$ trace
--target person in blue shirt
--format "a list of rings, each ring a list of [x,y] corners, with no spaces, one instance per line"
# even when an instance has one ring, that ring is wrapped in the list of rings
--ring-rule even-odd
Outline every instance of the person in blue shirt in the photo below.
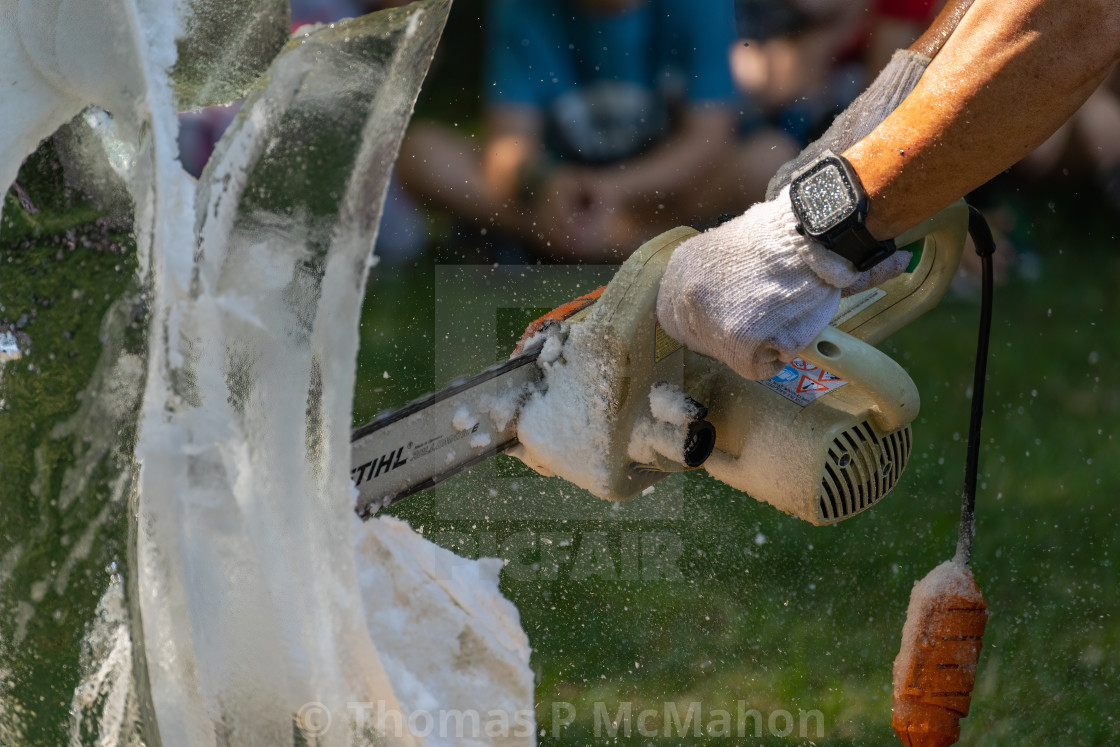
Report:
[[[735,36],[732,0],[490,0],[487,16],[483,138],[474,142],[445,125],[417,124],[411,129],[398,162],[405,186],[417,196],[478,224],[530,242],[543,257],[595,261],[623,258],[646,239],[679,224],[708,225],[747,194],[762,195],[770,175],[797,151],[793,141],[776,131],[760,131],[737,143],[733,140],[737,101],[729,69],[729,55]]]

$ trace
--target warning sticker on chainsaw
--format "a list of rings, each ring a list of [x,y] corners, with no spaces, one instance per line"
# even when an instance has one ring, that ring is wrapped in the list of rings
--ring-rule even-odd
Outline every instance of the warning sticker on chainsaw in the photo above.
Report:
[[[827,393],[847,384],[848,382],[829,372],[799,358],[795,358],[773,378],[759,382],[800,406],[805,406]]]

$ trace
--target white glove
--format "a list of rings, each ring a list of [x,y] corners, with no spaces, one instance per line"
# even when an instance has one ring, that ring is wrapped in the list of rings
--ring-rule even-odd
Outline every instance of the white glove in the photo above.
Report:
[[[816,159],[826,150],[841,154],[872,132],[909,94],[919,81],[930,62],[930,58],[910,50],[898,50],[869,87],[842,112],[820,138],[807,146],[799,155],[781,167],[768,184],[766,199],[773,199],[781,189],[790,183],[794,173]]]
[[[690,349],[722,361],[746,378],[758,380],[773,376],[812,341],[835,315],[843,288],[884,280],[902,272],[910,260],[910,252],[896,252],[869,272],[858,273],[848,261],[797,231],[787,187],[772,201],[756,204],[741,216],[690,239],[676,249],[663,276],[657,300],[657,316],[666,333]]]
[[[685,242],[674,253],[661,284],[658,299],[658,319],[668,334],[695,351],[721,360],[748,379],[764,379],[776,374],[782,366],[810,343],[835,314],[840,296],[865,290],[901,273],[911,260],[910,252],[898,251],[865,273],[857,273],[847,261],[798,233],[787,191],[793,174],[820,156],[824,150],[842,153],[866,136],[910,94],[931,60],[926,56],[900,49],[874,81],[832,124],[825,134],[779,170],[768,185],[767,202],[757,204],[740,217]]]

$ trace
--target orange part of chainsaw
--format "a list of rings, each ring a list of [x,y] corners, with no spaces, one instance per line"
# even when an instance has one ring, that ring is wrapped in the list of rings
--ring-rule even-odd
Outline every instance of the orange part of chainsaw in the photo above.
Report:
[[[527,341],[550,324],[565,321],[593,304],[601,297],[608,286],[604,285],[596,289],[561,305],[538,318],[529,324],[524,331],[515,348],[513,355],[519,354]]]

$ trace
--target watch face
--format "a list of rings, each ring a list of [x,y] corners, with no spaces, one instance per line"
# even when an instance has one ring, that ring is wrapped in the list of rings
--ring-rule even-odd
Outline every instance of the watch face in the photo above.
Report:
[[[855,212],[858,204],[856,195],[837,162],[824,160],[812,171],[798,177],[791,186],[791,198],[797,214],[807,232],[814,236],[823,234],[843,221]]]

